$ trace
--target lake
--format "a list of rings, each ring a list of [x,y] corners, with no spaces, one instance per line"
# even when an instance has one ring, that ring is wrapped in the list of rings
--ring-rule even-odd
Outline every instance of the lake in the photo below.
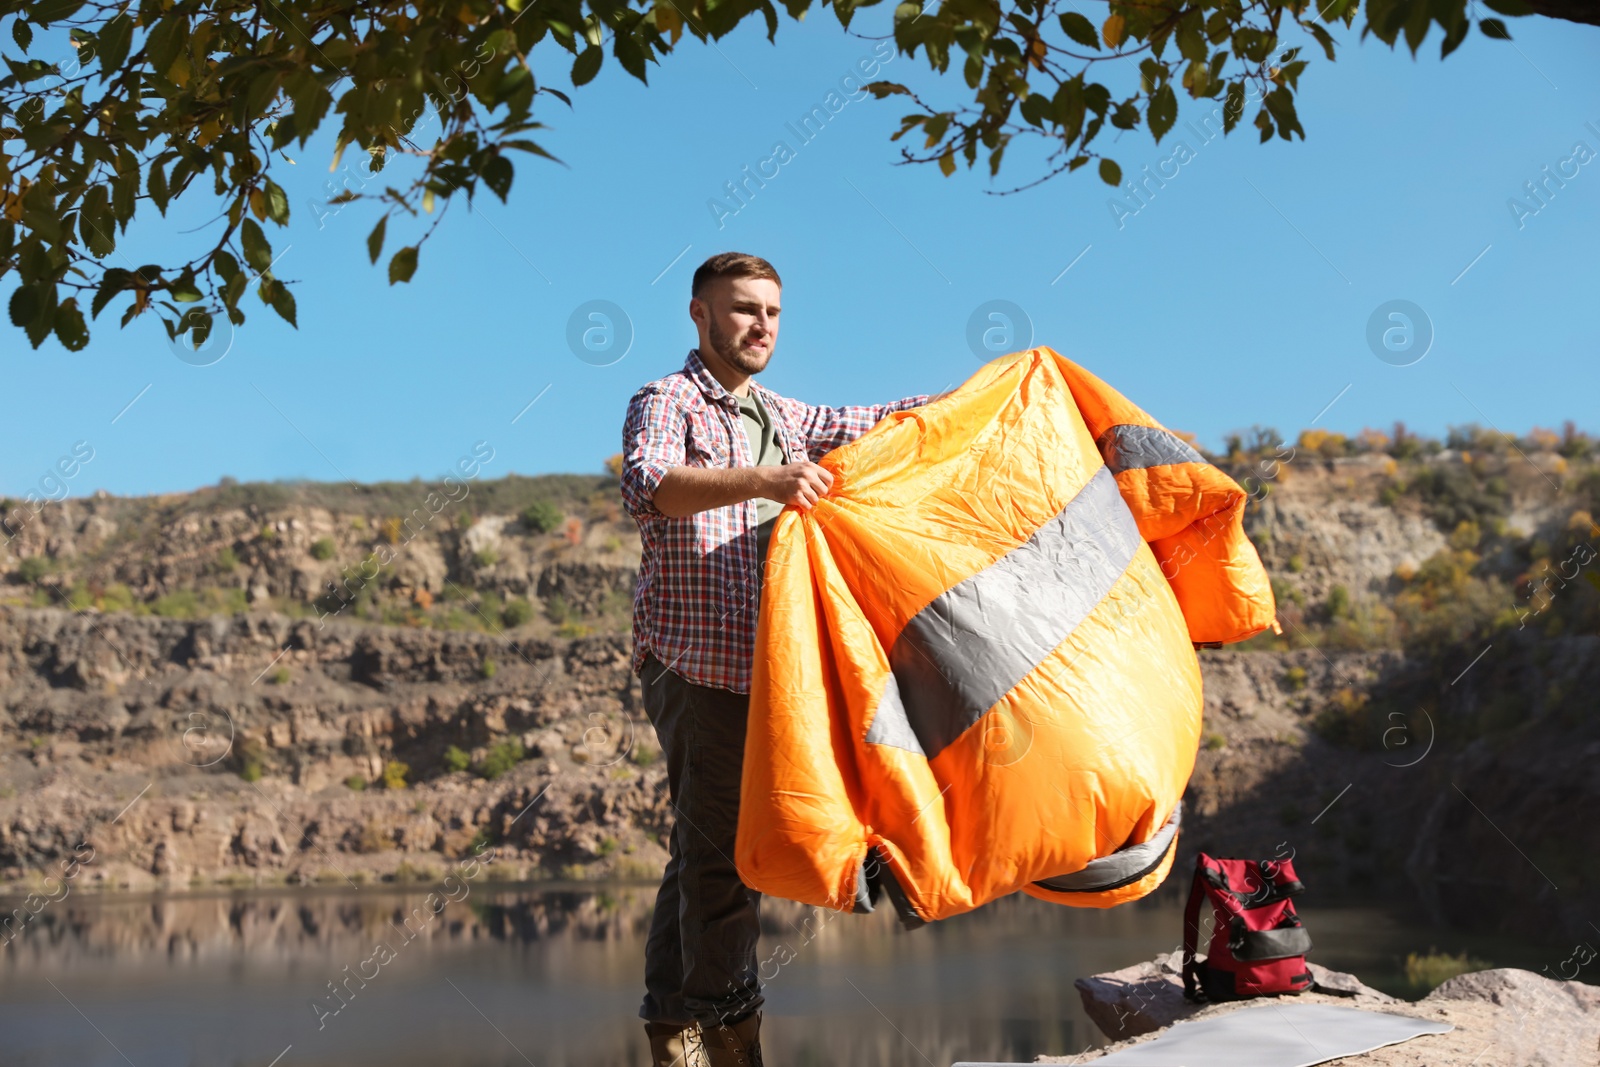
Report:
[[[45,906],[0,953],[0,1062],[9,1067],[516,1067],[629,1067],[647,1062],[639,1009],[644,942],[654,885],[464,885],[436,916],[426,904],[428,886],[263,890],[162,897],[77,893]],[[768,960],[763,1049],[772,1067],[946,1067],[957,1059],[1030,1061],[1038,1053],[1074,1053],[1106,1042],[1082,1010],[1073,979],[1129,965],[1180,945],[1183,879],[1173,878],[1156,897],[1108,911],[1078,910],[1017,895],[914,932],[901,929],[886,906],[870,916],[829,913],[767,898],[759,958]],[[1431,930],[1410,915],[1365,907],[1320,904],[1308,893],[1300,912],[1316,944],[1309,958],[1401,995],[1421,995],[1404,984],[1404,955],[1434,947],[1533,970],[1553,957],[1543,947]],[[345,982],[343,999],[329,992],[335,980]]]

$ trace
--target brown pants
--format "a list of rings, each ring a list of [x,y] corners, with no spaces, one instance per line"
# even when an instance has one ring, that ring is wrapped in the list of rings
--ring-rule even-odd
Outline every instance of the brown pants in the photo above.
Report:
[[[742,884],[733,861],[749,695],[691,684],[647,653],[641,672],[644,706],[663,748],[675,821],[671,835],[668,860],[645,947],[645,995],[639,1015],[648,1022],[713,1025],[735,1023],[765,1003],[756,964],[760,894]]]

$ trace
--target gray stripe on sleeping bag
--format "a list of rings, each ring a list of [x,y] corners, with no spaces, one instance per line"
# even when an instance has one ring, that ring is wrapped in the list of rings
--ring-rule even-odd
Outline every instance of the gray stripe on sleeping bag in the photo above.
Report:
[[[1204,463],[1204,459],[1194,448],[1166,429],[1132,424],[1120,424],[1111,427],[1099,436],[1096,445],[1113,475],[1131,469],[1143,469],[1156,466],[1189,462]]]
[[[1034,882],[1043,888],[1061,892],[1094,892],[1110,890],[1133,883],[1157,868],[1174,841],[1180,825],[1182,804],[1180,800],[1167,821],[1150,841],[1119,849],[1108,856],[1094,859],[1078,871]]]
[[[1102,466],[1066,506],[1022,545],[934,599],[910,620],[890,651],[892,678],[888,681],[867,740],[909,749],[912,736],[927,759],[935,758],[1060,646],[1116,584],[1142,543],[1138,529],[1110,471]]]

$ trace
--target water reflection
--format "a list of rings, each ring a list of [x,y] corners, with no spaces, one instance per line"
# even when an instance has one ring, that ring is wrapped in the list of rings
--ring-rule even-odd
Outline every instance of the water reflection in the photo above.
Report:
[[[306,890],[159,899],[71,896],[46,908],[9,944],[0,967],[0,1060],[18,1067],[248,1065],[372,1067],[622,1066],[647,1063],[642,1027],[636,1018],[653,885],[607,889],[476,885],[454,902],[427,889]],[[1081,1008],[1073,979],[1136,962],[1177,946],[1182,900],[1168,895],[1105,912],[1070,909],[1017,896],[915,932],[903,931],[886,910],[871,916],[840,915],[769,898],[763,902],[761,948],[768,999],[765,1044],[774,1067],[847,1064],[857,1067],[942,1067],[958,1059],[1030,1061],[1038,1052],[1072,1053],[1104,1042]],[[1312,958],[1379,983],[1407,949],[1427,948],[1427,933],[1376,911],[1303,909],[1322,950]]]

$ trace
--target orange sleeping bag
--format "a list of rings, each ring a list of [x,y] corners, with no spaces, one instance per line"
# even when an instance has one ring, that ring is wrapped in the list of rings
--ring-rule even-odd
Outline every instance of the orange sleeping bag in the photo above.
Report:
[[[744,883],[764,893],[839,910],[869,911],[885,891],[907,925],[946,918],[1016,891],[1074,906],[1107,907],[1141,897],[1160,884],[1172,864],[1184,790],[1195,761],[1201,725],[1201,680],[1193,644],[1240,641],[1275,624],[1269,580],[1240,524],[1246,496],[1236,483],[1100,380],[1046,347],[994,359],[954,392],[920,408],[890,414],[865,435],[820,460],[835,476],[831,492],[811,510],[785,509],[771,534],[758,626],[735,861]]]

